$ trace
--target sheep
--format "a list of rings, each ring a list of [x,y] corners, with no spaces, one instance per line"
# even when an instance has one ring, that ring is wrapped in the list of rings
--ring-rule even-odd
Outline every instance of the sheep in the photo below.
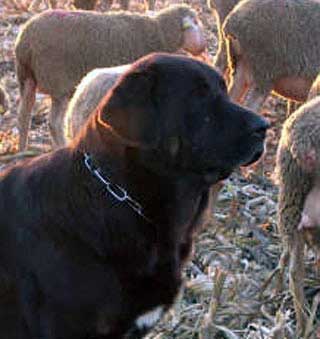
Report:
[[[311,84],[318,74],[320,67],[320,2],[315,0],[242,0],[227,17],[224,23],[223,28],[227,41],[228,61],[232,74],[232,78],[229,88],[230,94],[233,99],[244,104],[257,112],[272,89],[279,95],[293,100],[302,102],[306,100]]]
[[[68,104],[65,116],[64,127],[64,135],[67,142],[74,138],[84,125],[90,115],[98,106],[105,95],[112,87],[121,75],[127,71],[130,67],[130,64],[120,66],[103,68],[98,68],[91,71],[81,80]]]
[[[4,88],[0,86],[0,115],[5,113],[9,108],[9,102],[8,95]]]
[[[101,68],[95,69],[87,74],[81,81],[77,88],[68,105],[65,117],[64,129],[65,137],[67,141],[71,140],[81,129],[83,127],[89,116],[98,106],[98,105],[105,95],[111,88],[120,76],[130,68],[130,64],[121,66],[106,68]]]
[[[284,124],[277,152],[276,163],[276,175],[279,186],[278,225],[284,248],[279,264],[280,278],[283,278],[284,268],[289,258],[289,285],[294,298],[298,332],[304,333],[306,323],[305,300],[303,287],[304,271],[303,251],[305,241],[319,254],[320,248],[320,219],[318,215],[319,211],[319,202],[314,200],[320,196],[320,182],[319,178],[320,162],[320,95],[312,100],[304,104],[287,119]]]
[[[216,68],[219,69],[222,74],[225,75],[227,68],[227,51],[226,46],[225,39],[222,26],[224,21],[227,16],[235,6],[240,0],[208,0],[207,5],[212,11],[215,18],[218,31],[218,49],[213,62]]]
[[[130,64],[121,66],[102,68],[98,68],[91,71],[82,79],[68,104],[65,116],[64,129],[64,135],[67,142],[74,138],[84,125],[90,115],[98,106],[98,105],[105,95],[112,87],[119,77],[130,68]]]
[[[58,147],[65,144],[63,128],[64,114],[68,101],[82,77],[90,71],[96,68],[117,66],[133,62],[140,57],[152,52],[174,52],[181,48],[195,55],[200,54],[206,49],[206,43],[202,26],[198,20],[195,11],[187,5],[175,5],[160,11],[153,17],[125,12],[115,12],[102,13],[87,11],[73,11],[51,10],[38,14],[28,21],[17,37],[15,48],[16,60],[16,69],[21,97],[18,115],[18,121],[20,137],[19,149],[24,150],[27,145],[27,138],[33,104],[34,104],[36,89],[51,96],[52,104],[49,120],[49,125],[53,141],[53,146]]]

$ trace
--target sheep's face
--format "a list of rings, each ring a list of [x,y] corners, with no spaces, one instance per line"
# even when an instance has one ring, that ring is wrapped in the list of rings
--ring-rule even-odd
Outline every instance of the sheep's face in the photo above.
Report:
[[[182,21],[182,25],[184,33],[183,36],[183,43],[182,48],[194,55],[198,55],[205,51],[207,45],[206,40],[204,34],[202,23],[198,20],[196,16],[185,16]]]

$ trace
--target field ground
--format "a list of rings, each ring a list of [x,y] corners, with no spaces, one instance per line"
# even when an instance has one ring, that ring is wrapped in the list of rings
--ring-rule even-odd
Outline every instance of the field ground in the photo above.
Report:
[[[270,95],[262,111],[272,124],[267,141],[267,151],[263,159],[257,166],[235,174],[226,181],[218,202],[207,227],[196,239],[194,256],[185,270],[186,283],[175,307],[147,338],[160,339],[174,338],[185,339],[198,338],[203,326],[204,319],[210,314],[213,330],[212,338],[245,339],[286,338],[297,339],[294,333],[295,326],[293,305],[287,281],[283,292],[275,294],[275,280],[266,286],[266,281],[277,264],[281,251],[281,240],[277,233],[276,219],[277,201],[277,188],[272,179],[276,149],[282,124],[285,118],[286,101]],[[17,108],[19,97],[16,77],[14,71],[14,42],[20,27],[32,14],[26,11],[31,0],[0,0],[0,82],[8,91],[10,98],[10,111],[0,117],[0,169],[15,159],[14,154],[17,150],[17,141],[18,135],[16,126]],[[30,154],[51,150],[48,131],[47,115],[51,100],[44,95],[38,93],[31,127]],[[214,19],[203,0],[189,0],[188,3],[198,10],[206,30],[209,43],[209,55],[213,58],[217,45],[217,33]],[[306,282],[306,295],[317,310],[316,295],[320,296],[320,280],[315,278],[314,271],[315,259],[309,250],[306,256],[308,271]],[[320,307],[318,307],[317,319],[310,328],[310,335],[304,338],[320,339]],[[131,10],[144,11],[144,5],[142,0],[131,0]],[[158,9],[176,1],[158,0],[157,5]],[[68,0],[58,0],[60,7],[68,7]]]

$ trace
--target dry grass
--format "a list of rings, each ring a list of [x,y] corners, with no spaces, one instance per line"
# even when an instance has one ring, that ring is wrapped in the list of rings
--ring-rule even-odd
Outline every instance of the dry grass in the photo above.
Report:
[[[29,13],[38,12],[45,9],[49,8],[50,6],[49,0],[2,0],[3,6],[5,13],[10,15],[14,14]],[[67,9],[71,8],[71,0],[62,0],[58,1],[58,7]],[[35,6],[35,8],[32,8],[35,3],[35,1],[40,5]]]
[[[2,0],[4,8],[5,8],[7,14],[15,13],[19,13],[28,11],[28,9],[32,1],[33,0]]]

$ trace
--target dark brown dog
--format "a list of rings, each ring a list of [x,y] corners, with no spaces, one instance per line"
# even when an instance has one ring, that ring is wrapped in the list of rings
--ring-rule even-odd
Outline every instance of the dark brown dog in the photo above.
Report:
[[[97,111],[93,113],[77,139],[68,147],[23,163],[3,173],[0,179],[0,263],[5,276],[12,286],[6,294],[16,297],[20,332],[0,337],[30,339],[141,338],[173,303],[181,284],[181,271],[191,249],[193,233],[198,227],[207,208],[210,187],[230,174],[235,167],[256,161],[262,153],[267,122],[260,117],[230,102],[223,79],[208,65],[187,57],[152,54],[136,62],[107,95]]]

